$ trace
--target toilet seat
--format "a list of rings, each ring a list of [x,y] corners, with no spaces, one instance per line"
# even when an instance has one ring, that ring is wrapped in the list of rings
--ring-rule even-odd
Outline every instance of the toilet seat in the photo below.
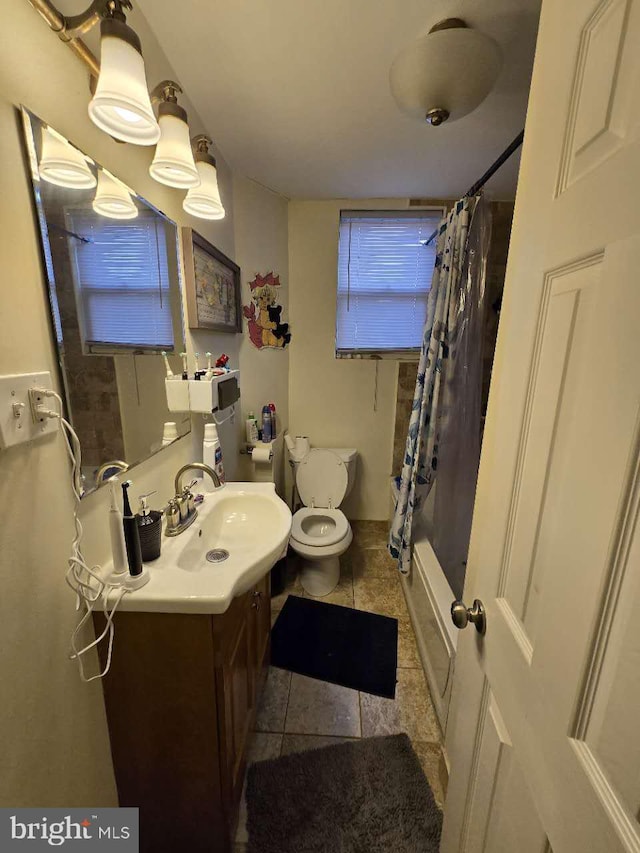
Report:
[[[301,544],[313,547],[321,547],[333,545],[341,541],[348,534],[350,527],[348,520],[341,510],[322,507],[303,507],[294,514],[292,522],[291,538]],[[306,532],[305,528],[314,527],[313,523],[317,522],[317,528],[321,528],[323,517],[331,524],[330,528],[322,532]]]

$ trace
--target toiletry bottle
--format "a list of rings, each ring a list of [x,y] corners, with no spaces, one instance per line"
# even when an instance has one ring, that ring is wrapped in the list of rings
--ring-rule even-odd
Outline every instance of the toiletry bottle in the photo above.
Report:
[[[123,498],[123,525],[126,550],[129,572],[132,576],[136,576],[142,573],[142,562],[141,547],[137,523],[130,506],[128,494],[128,488],[133,484],[130,480],[122,484]]]
[[[117,486],[119,483],[118,477],[115,476],[109,479],[110,497],[109,526],[113,563],[113,570],[115,574],[126,573],[128,566],[123,524],[123,517],[121,512],[117,505],[118,500],[117,495]]]
[[[225,476],[223,464],[222,450],[215,423],[206,423],[204,430],[203,453],[203,462],[213,469],[219,477],[221,485],[225,482]]]
[[[248,414],[251,421],[251,443],[254,444],[259,441],[259,434],[258,423],[255,416],[252,412]]]
[[[258,440],[257,431],[257,425],[254,414],[251,412],[249,412],[246,422],[246,440],[247,444],[254,444]]]
[[[274,402],[270,402],[269,407],[271,411],[271,440],[275,439],[277,434],[276,423],[276,407]]]
[[[138,514],[135,516],[138,527],[142,558],[144,562],[149,562],[159,558],[161,551],[162,513],[155,510],[149,510],[148,499],[156,491],[139,496],[139,503],[140,506]]]
[[[262,441],[265,443],[270,443],[272,436],[272,419],[271,410],[268,404],[262,408]]]

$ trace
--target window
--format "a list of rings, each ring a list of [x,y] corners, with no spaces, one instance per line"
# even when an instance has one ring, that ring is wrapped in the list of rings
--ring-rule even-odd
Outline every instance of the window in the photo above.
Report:
[[[435,260],[435,240],[426,247],[425,242],[437,227],[444,213],[442,207],[416,211],[341,211],[339,231],[336,337],[336,355],[341,356],[352,354],[399,354],[414,352],[421,347],[427,302]]]
[[[167,249],[168,235],[159,217],[152,211],[140,210],[136,219],[124,221],[101,219],[90,209],[66,208],[70,247],[83,346],[86,352],[104,352],[106,348],[125,348],[174,350],[174,341]]]

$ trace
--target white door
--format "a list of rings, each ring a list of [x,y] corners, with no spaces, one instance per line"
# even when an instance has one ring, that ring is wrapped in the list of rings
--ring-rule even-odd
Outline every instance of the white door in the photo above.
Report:
[[[640,0],[543,0],[503,307],[482,456],[465,595],[467,606],[477,597],[485,603],[487,631],[482,638],[470,623],[459,637],[448,751],[452,764],[441,852],[602,853],[640,850],[640,467]]]

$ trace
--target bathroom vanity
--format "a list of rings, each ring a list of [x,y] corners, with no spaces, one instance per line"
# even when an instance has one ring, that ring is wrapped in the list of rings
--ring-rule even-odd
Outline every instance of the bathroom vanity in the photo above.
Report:
[[[104,694],[119,803],[140,808],[140,851],[227,853],[232,850],[246,764],[246,752],[269,659],[270,619],[269,574],[233,601],[223,614],[120,612],[115,615],[115,643],[111,669],[103,681]],[[101,631],[105,623],[104,613],[94,613],[96,631]]]
[[[273,483],[229,483],[205,495],[194,522],[180,535],[163,537],[161,556],[148,565],[150,579],[146,585],[123,596],[114,619],[115,637],[111,667],[102,682],[120,806],[140,808],[140,851],[231,853],[246,765],[246,754],[269,658],[270,640],[270,602],[269,571],[286,550],[291,527],[291,511],[277,495]],[[96,632],[103,631],[105,614],[94,612]],[[102,643],[101,662],[104,667],[106,644]]]

